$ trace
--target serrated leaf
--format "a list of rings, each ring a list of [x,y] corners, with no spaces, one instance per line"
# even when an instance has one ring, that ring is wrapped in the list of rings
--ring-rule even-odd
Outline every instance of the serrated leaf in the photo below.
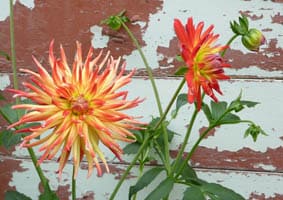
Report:
[[[4,200],[32,200],[31,198],[25,195],[24,194],[17,191],[8,191],[5,193]]]
[[[163,198],[167,197],[170,193],[173,188],[174,184],[174,180],[173,180],[169,177],[168,177],[159,184],[145,199],[146,200],[161,200]]]
[[[181,76],[185,74],[188,70],[188,67],[186,66],[182,66],[178,68],[174,74],[174,75]]]
[[[214,183],[207,183],[202,186],[202,191],[204,192],[211,198],[219,200],[228,200],[226,199],[233,200],[245,200],[241,195],[230,189],[218,184]]]
[[[130,187],[129,196],[129,200],[131,199],[132,195],[133,195],[144,188],[145,187],[149,185],[164,169],[163,167],[156,167],[149,170],[142,175],[137,182],[136,185]]]
[[[0,145],[6,147],[4,148],[9,149],[15,145],[20,143],[21,142],[22,134],[16,133],[16,134],[11,130],[5,130],[0,133]]]
[[[206,200],[205,196],[204,195],[200,189],[199,187],[192,186],[188,188],[187,188],[184,193],[183,200]]]
[[[136,154],[138,151],[141,145],[135,142],[136,143],[131,143],[125,146],[123,149],[124,154]]]

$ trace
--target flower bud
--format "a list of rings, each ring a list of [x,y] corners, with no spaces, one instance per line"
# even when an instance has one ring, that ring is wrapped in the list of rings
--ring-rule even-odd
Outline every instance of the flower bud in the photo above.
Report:
[[[258,51],[260,46],[264,44],[266,41],[266,40],[263,34],[258,30],[254,28],[251,28],[246,34],[242,36],[242,42],[244,46],[248,49],[252,51]]]

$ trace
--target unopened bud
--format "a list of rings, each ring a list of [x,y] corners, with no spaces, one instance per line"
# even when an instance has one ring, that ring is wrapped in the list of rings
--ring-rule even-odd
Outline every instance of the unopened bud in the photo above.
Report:
[[[259,30],[252,28],[253,29],[249,29],[249,30],[246,34],[242,36],[242,42],[244,46],[248,49],[252,51],[258,51],[260,46],[264,44],[266,41],[266,40],[263,34]]]

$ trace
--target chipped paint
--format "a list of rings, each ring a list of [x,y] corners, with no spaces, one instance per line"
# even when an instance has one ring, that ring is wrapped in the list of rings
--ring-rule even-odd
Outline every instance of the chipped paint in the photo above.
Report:
[[[10,82],[9,75],[5,74],[2,74],[1,72],[0,77],[0,90],[3,90],[10,85]]]
[[[189,16],[194,16],[195,22],[204,21],[206,27],[211,24],[215,25],[215,32],[221,35],[218,43],[225,43],[230,37],[232,33],[229,27],[229,21],[237,19],[240,13],[244,13],[251,19],[250,23],[252,27],[256,27],[263,31],[267,39],[266,43],[258,54],[248,52],[240,45],[240,39],[236,40],[227,52],[226,57],[233,66],[226,71],[234,78],[230,81],[221,81],[221,87],[225,96],[219,96],[219,100],[233,100],[243,89],[243,98],[260,102],[256,109],[250,109],[240,114],[243,119],[251,119],[260,124],[269,135],[260,137],[255,144],[251,138],[242,139],[246,126],[226,126],[216,129],[204,139],[191,161],[192,165],[201,168],[197,170],[200,177],[212,182],[217,182],[234,189],[248,199],[283,199],[283,166],[282,159],[283,147],[282,143],[283,133],[282,120],[283,112],[281,104],[283,96],[282,39],[282,0],[263,1],[259,0],[231,1],[228,6],[226,0],[216,0],[211,3],[205,0],[194,1],[190,0],[138,1],[101,1],[97,0],[80,2],[75,0],[65,1],[48,0],[48,2],[42,1],[23,0],[15,2],[16,48],[18,59],[17,67],[34,69],[31,59],[32,54],[36,56],[44,66],[48,66],[48,46],[51,39],[56,38],[56,54],[60,43],[64,46],[69,63],[74,54],[75,40],[82,41],[84,56],[91,44],[97,49],[96,53],[102,49],[104,53],[110,49],[114,57],[122,56],[127,62],[127,69],[138,68],[137,76],[146,76],[143,63],[134,46],[124,30],[115,32],[100,24],[101,20],[126,8],[127,14],[134,23],[129,25],[140,43],[156,76],[162,78],[155,80],[162,100],[162,105],[164,109],[180,81],[180,78],[167,78],[175,72],[178,63],[174,59],[175,55],[179,53],[177,40],[173,30],[173,19],[178,16],[184,23]],[[109,163],[110,173],[103,173],[103,177],[96,177],[96,173],[87,179],[86,163],[82,163],[77,182],[78,186],[77,191],[78,199],[108,199],[111,192],[133,156],[124,156],[122,164],[111,153],[102,147]],[[13,153],[0,150],[0,171],[4,170],[2,159],[16,159],[16,163],[6,163],[7,166],[14,165],[8,173],[1,186],[1,193],[7,188],[15,188],[37,200],[39,193],[39,180],[30,161],[26,149],[16,148]],[[130,114],[143,116],[142,120],[146,122],[158,114],[149,80],[145,77],[137,77],[125,88],[129,90],[129,99],[138,96],[147,98],[137,109],[129,110]],[[58,165],[55,160],[42,163],[42,168],[50,179],[51,187],[66,200],[70,195],[70,189],[72,164],[68,163],[59,182],[56,172]],[[193,109],[191,105],[186,105],[180,111],[177,118],[171,120],[170,128],[178,133],[170,145],[172,157],[176,156],[182,140]],[[4,1],[0,1],[1,12],[0,17],[1,34],[0,38],[1,50],[9,52],[9,28],[8,7],[2,6]],[[204,114],[200,113],[196,121],[186,152],[190,149],[208,124]],[[11,85],[8,74],[11,72],[10,63],[0,57],[0,91]],[[127,193],[129,186],[134,184],[139,173],[136,165],[118,194],[117,199],[127,199]],[[173,195],[170,199],[175,200],[182,198],[182,188],[176,187]],[[152,186],[145,189],[137,198],[140,199],[150,192]],[[161,175],[152,185],[157,185],[165,175]],[[150,165],[158,165],[161,161],[153,161]],[[20,81],[25,80],[26,76],[20,76]],[[273,108],[279,108],[274,112],[270,112]],[[34,148],[38,156],[38,148]],[[187,92],[186,87],[181,92]]]
[[[102,35],[102,27],[100,27],[96,25],[90,28],[90,30],[94,35],[92,40],[91,43],[94,48],[103,48],[107,47],[108,41],[109,41],[109,37],[104,35]]]
[[[7,0],[3,0],[5,1],[0,1],[0,6],[1,10],[0,15],[0,21],[4,20],[8,17],[10,13],[9,12],[10,8],[9,7],[9,1]],[[30,9],[33,9],[34,7],[34,0],[19,0],[20,3]],[[16,1],[14,0],[13,4],[14,2],[14,5]]]
[[[221,184],[229,188],[233,188],[236,191],[242,195],[247,199],[253,195],[260,195],[264,192],[266,199],[272,197],[283,195],[283,190],[282,192],[283,184],[283,178],[282,174],[271,173],[263,174],[265,173],[242,172],[225,171],[211,170],[212,171],[204,170],[199,170],[198,173],[199,177],[209,182],[216,182]],[[259,199],[253,199],[256,200],[261,200]]]

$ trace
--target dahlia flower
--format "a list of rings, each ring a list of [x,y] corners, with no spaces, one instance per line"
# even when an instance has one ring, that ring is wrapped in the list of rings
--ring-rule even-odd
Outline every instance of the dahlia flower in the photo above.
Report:
[[[52,159],[60,151],[58,172],[60,177],[63,169],[70,156],[72,157],[75,171],[75,178],[81,161],[85,155],[88,165],[88,176],[90,176],[95,164],[99,176],[103,173],[99,164],[99,159],[103,162],[108,172],[109,170],[104,155],[99,146],[100,141],[109,149],[113,152],[118,159],[121,159],[122,150],[116,140],[129,142],[133,142],[135,139],[129,129],[140,129],[141,122],[137,121],[135,117],[122,113],[122,111],[135,107],[142,101],[139,97],[132,100],[127,100],[128,91],[119,90],[131,81],[134,70],[126,75],[122,75],[125,71],[125,63],[120,66],[120,58],[116,60],[109,56],[109,52],[102,60],[102,53],[93,59],[93,48],[91,47],[84,62],[83,63],[82,56],[81,44],[77,41],[77,49],[72,69],[69,68],[64,50],[60,45],[61,58],[57,59],[53,53],[53,40],[49,49],[49,61],[51,68],[51,75],[33,56],[33,59],[38,69],[38,73],[27,69],[21,69],[21,71],[30,74],[32,83],[23,82],[23,86],[29,89],[29,92],[18,90],[12,90],[16,97],[24,97],[32,100],[35,104],[22,104],[13,106],[13,109],[24,109],[28,112],[16,122],[8,127],[10,128],[33,122],[40,122],[40,125],[30,127],[26,129],[19,129],[18,132],[31,132],[23,140],[21,147],[30,147],[41,145],[39,150],[44,152],[38,161],[38,165],[47,159]],[[39,137],[41,139],[34,140]]]
[[[175,31],[180,43],[181,49],[181,54],[183,59],[186,63],[188,69],[185,75],[186,80],[188,88],[188,102],[192,103],[196,102],[198,110],[200,110],[202,102],[201,93],[201,89],[209,96],[215,101],[217,102],[217,98],[214,93],[214,90],[220,94],[222,94],[219,85],[218,80],[230,79],[224,73],[223,67],[229,67],[229,64],[225,63],[219,53],[228,47],[227,46],[213,45],[219,36],[220,35],[214,35],[212,31],[214,27],[213,25],[209,26],[203,33],[204,22],[197,23],[196,27],[193,23],[193,19],[189,18],[185,26],[184,27],[178,18],[174,20],[174,27]]]

